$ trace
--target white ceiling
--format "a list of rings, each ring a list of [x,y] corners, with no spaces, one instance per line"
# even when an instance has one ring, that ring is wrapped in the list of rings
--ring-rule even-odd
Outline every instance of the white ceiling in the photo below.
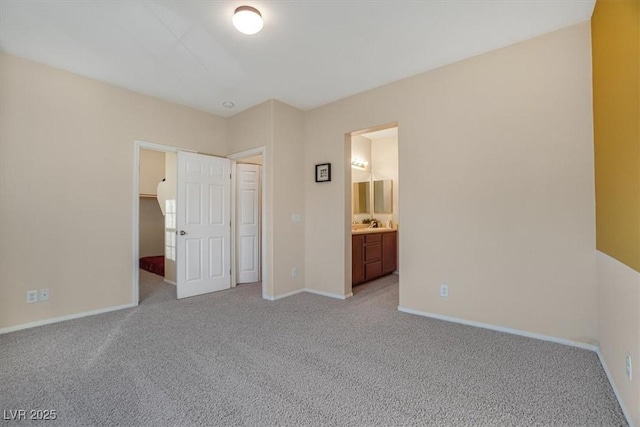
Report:
[[[0,50],[133,90],[215,113],[227,117],[273,97],[303,110],[318,106],[431,69],[590,19],[596,0],[342,0],[203,1],[199,0],[0,0]],[[265,22],[264,29],[255,36],[242,35],[231,25],[233,10],[244,3],[261,10]],[[236,107],[228,110],[222,106],[223,101],[233,101]]]

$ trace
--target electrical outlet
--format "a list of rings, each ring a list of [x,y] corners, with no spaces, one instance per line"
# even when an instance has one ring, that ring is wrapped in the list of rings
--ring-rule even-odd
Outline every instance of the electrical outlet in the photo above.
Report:
[[[632,380],[632,361],[631,356],[629,353],[626,357],[625,362],[626,374],[629,380]]]
[[[297,267],[293,267],[291,270],[291,276],[293,277],[297,277]]]
[[[36,303],[38,300],[38,291],[36,290],[31,290],[26,292],[26,302],[29,303]]]
[[[448,285],[444,284],[441,284],[440,287],[440,297],[448,297],[449,295]]]
[[[41,288],[39,297],[40,301],[45,301],[49,300],[49,289],[42,289]]]

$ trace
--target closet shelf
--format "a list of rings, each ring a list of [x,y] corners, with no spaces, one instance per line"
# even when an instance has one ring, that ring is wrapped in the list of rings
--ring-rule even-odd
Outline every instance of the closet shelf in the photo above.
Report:
[[[155,194],[150,194],[143,193],[139,194],[139,197],[144,198],[157,198],[157,195]]]

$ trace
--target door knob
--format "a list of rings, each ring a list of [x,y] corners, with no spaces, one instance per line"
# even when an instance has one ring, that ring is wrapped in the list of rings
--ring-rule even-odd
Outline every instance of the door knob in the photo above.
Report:
[[[179,233],[181,235],[186,235],[187,233],[186,231],[182,230],[180,230]]]

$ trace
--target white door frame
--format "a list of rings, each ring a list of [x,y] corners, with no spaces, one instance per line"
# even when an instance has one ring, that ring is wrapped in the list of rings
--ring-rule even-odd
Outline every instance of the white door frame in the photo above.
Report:
[[[267,221],[266,216],[267,209],[266,206],[267,198],[271,196],[268,194],[267,177],[267,151],[265,146],[261,146],[229,155],[228,158],[234,161],[232,165],[232,236],[236,236],[235,205],[236,201],[235,178],[235,161],[254,156],[262,155],[261,176],[261,189],[262,193],[261,202],[261,222],[260,227],[261,231],[261,265],[262,299],[271,299],[266,290],[268,276],[267,271],[268,267],[267,262],[267,248],[266,237],[267,233],[266,226]],[[232,287],[235,287],[237,283],[236,264],[235,259],[236,245],[235,237],[231,240],[232,246],[231,256],[232,266]]]

